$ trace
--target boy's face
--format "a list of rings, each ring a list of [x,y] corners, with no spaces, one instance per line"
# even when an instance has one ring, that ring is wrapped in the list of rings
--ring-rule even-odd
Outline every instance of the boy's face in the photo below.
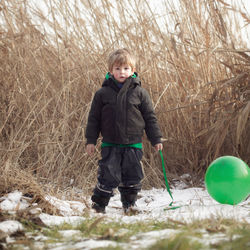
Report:
[[[133,75],[134,71],[134,69],[130,66],[126,64],[120,65],[115,64],[113,67],[111,72],[110,72],[118,82],[123,83],[126,79],[132,75]]]

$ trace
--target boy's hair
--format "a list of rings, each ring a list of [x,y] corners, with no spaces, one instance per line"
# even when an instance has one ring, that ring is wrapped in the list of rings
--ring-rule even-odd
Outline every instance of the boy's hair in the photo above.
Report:
[[[120,65],[127,64],[133,69],[135,68],[136,62],[135,58],[128,49],[124,48],[122,49],[118,49],[111,53],[108,59],[108,70],[111,72],[113,68],[114,65],[116,64],[120,66]]]

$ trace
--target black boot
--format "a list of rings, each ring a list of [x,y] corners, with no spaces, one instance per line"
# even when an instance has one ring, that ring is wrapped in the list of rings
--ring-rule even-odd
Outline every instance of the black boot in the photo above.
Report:
[[[91,198],[92,202],[92,208],[98,213],[105,213],[105,207],[107,206],[112,195],[109,194],[101,191],[97,188],[94,189],[94,193]]]
[[[141,185],[140,183],[132,186],[119,186],[118,189],[121,195],[121,201],[123,205],[123,208],[126,208],[134,206],[137,199],[137,195],[138,193],[141,189]]]
[[[93,209],[98,213],[106,213],[105,210],[105,206],[101,206],[97,203],[93,202],[92,205],[92,209]]]
[[[137,208],[136,210],[135,204],[137,197],[137,193],[121,193],[121,200],[123,208],[125,214],[136,214]]]

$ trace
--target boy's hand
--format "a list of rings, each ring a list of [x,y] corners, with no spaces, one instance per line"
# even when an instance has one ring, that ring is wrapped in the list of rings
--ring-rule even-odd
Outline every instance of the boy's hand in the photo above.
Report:
[[[87,144],[86,147],[86,151],[88,155],[92,155],[94,153],[95,149],[95,145],[93,144]]]
[[[162,143],[157,143],[159,144],[155,144],[154,147],[156,151],[162,150],[163,148],[163,147]]]

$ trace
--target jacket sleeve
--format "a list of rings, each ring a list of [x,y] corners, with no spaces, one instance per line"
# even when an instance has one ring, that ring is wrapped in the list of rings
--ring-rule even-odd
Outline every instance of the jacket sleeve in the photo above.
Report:
[[[87,124],[85,132],[85,136],[87,140],[86,144],[93,144],[95,145],[99,136],[100,132],[101,118],[101,111],[102,105],[100,92],[98,91],[97,91],[92,101],[90,110],[89,112]]]
[[[145,89],[142,88],[141,104],[141,108],[140,109],[145,122],[145,131],[147,136],[149,140],[153,146],[158,143],[161,143],[162,134],[158,123],[154,109],[152,103],[151,99],[148,93]]]

